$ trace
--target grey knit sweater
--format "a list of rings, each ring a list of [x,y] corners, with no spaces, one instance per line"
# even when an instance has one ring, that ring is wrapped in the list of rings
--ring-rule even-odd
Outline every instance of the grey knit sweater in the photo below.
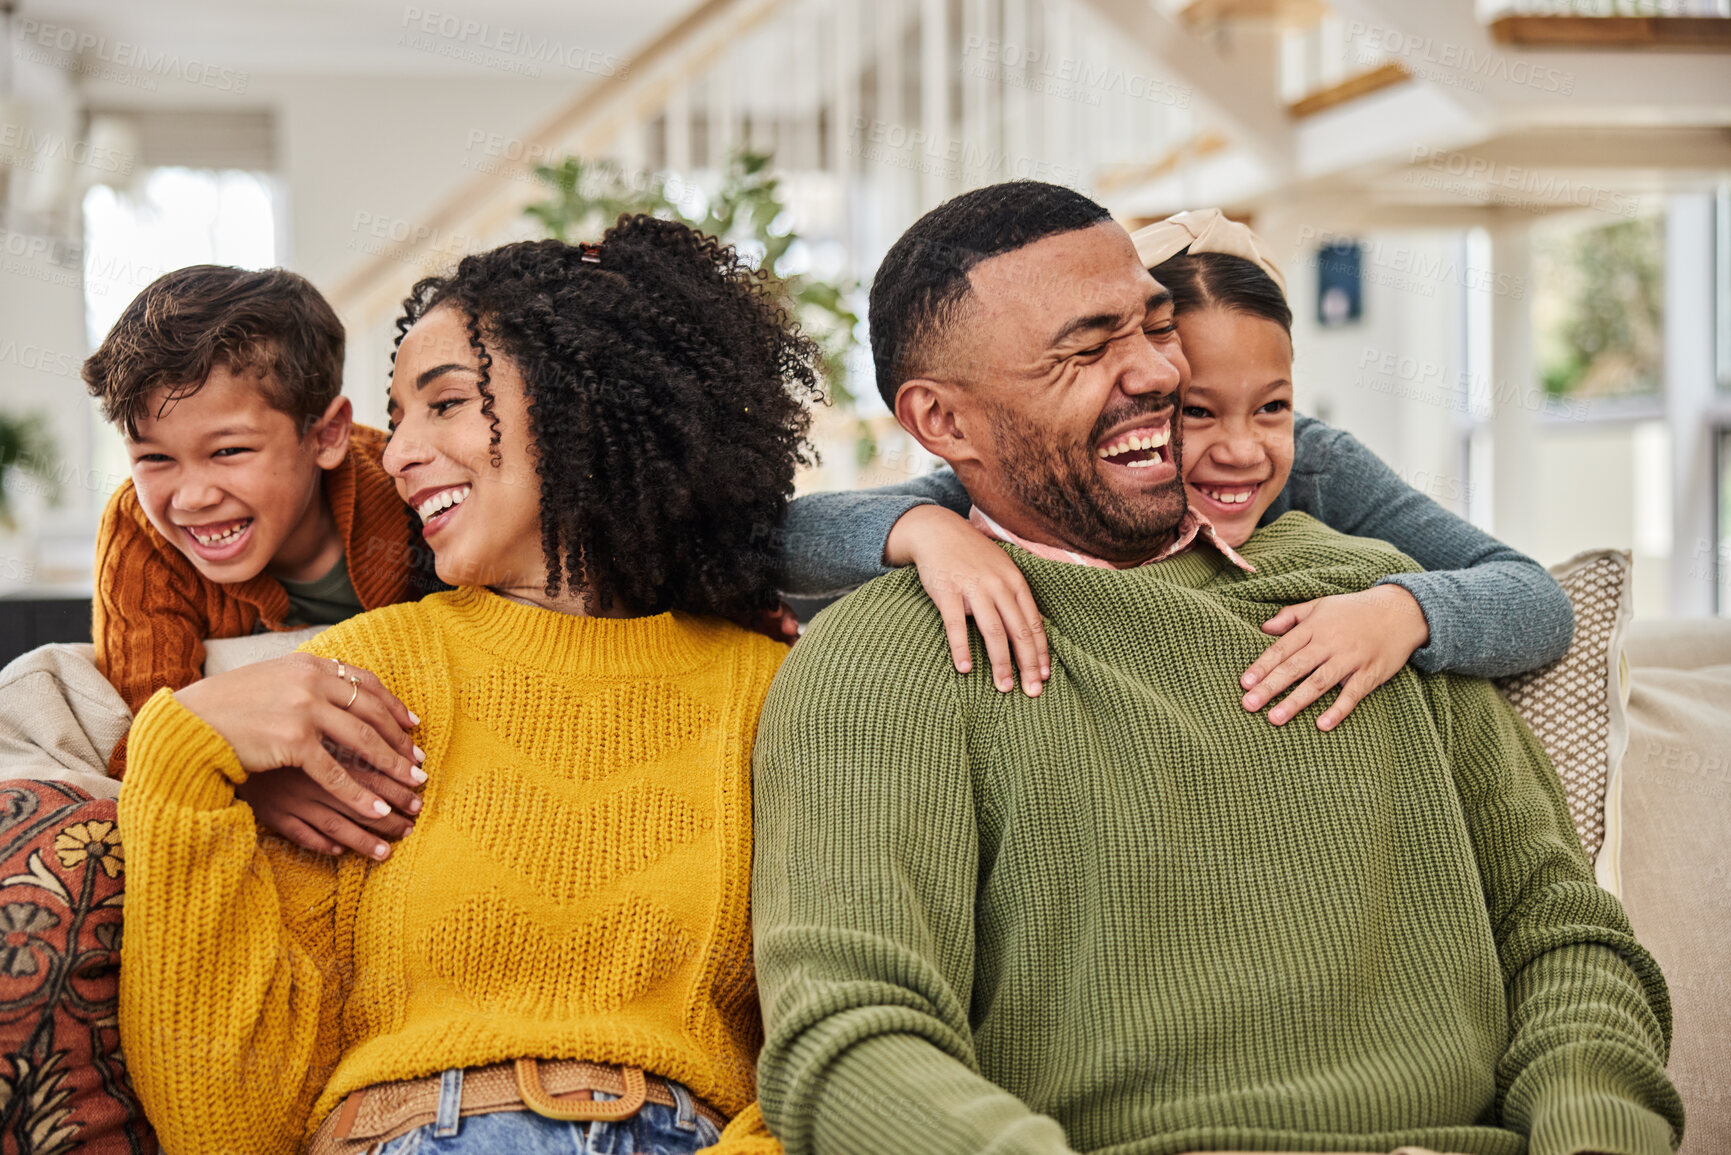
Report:
[[[1411,665],[1426,672],[1448,671],[1493,678],[1527,670],[1561,658],[1572,638],[1573,611],[1561,587],[1537,562],[1472,526],[1408,484],[1349,433],[1301,415],[1295,419],[1295,459],[1289,482],[1262,519],[1265,526],[1290,510],[1302,511],[1343,533],[1388,541],[1428,571],[1383,579],[1407,589],[1419,603],[1429,624],[1430,642],[1412,655]],[[884,544],[895,521],[918,504],[939,504],[965,516],[971,503],[956,474],[945,468],[905,482],[864,491],[811,494],[790,503],[782,537],[783,591],[796,596],[838,594],[891,571],[882,564]]]

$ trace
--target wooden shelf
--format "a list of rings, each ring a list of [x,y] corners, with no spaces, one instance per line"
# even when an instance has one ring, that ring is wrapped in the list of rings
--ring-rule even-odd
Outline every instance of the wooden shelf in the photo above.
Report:
[[[1527,48],[1625,51],[1630,50],[1657,50],[1715,52],[1731,52],[1731,19],[1711,17],[1666,17],[1512,16],[1501,17],[1489,25],[1493,37],[1498,43]]]
[[[1288,111],[1291,116],[1302,119],[1361,98],[1372,93],[1409,80],[1412,75],[1401,64],[1391,61],[1371,70],[1358,74],[1330,87],[1318,90],[1288,105]]]
[[[1330,14],[1329,6],[1322,0],[1195,0],[1180,13],[1182,23],[1193,29],[1209,29],[1232,23],[1249,22],[1272,23],[1285,27],[1311,27]]]

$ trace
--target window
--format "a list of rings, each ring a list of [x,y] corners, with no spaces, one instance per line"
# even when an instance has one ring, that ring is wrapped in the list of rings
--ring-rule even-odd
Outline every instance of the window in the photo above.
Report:
[[[260,268],[276,264],[274,201],[270,180],[264,174],[235,170],[219,171],[164,167],[146,170],[136,191],[120,191],[102,184],[90,189],[83,202],[85,229],[84,276],[87,331],[92,348],[99,344],[127,304],[161,273],[192,264],[211,263]]]
[[[1601,213],[1585,219],[1578,217],[1534,228],[1534,337],[1539,371],[1547,396],[1584,402],[1659,395],[1664,377],[1664,322],[1663,305],[1665,226],[1663,214],[1608,220]]]
[[[144,170],[132,188],[121,191],[101,184],[90,189],[83,200],[85,249],[83,257],[85,317],[89,344],[94,350],[136,294],[162,273],[193,264],[211,263],[260,268],[277,264],[275,201],[271,179],[263,173],[241,170],[212,170],[164,166]],[[130,474],[130,463],[118,432],[93,417],[96,430],[92,462],[95,474],[114,486]],[[96,498],[105,502],[109,493],[101,491]]]

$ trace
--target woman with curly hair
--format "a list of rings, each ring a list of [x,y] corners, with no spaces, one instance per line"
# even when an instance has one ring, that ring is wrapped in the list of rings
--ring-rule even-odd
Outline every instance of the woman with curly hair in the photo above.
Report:
[[[785,647],[728,622],[775,606],[771,544],[803,452],[818,355],[735,251],[676,223],[630,216],[593,247],[529,241],[463,259],[453,275],[421,280],[404,303],[390,395],[392,435],[383,463],[419,519],[447,592],[351,618],[288,657],[157,694],[138,714],[122,811],[130,873],[120,1021],[130,1072],[168,1151],[412,1151],[777,1152],[756,1108],[754,1063],[761,1036],[749,937],[750,754],[759,708]],[[233,789],[252,775],[331,758],[331,748],[425,785],[415,827],[386,861],[323,858],[263,838]],[[385,806],[356,785],[356,804]]]

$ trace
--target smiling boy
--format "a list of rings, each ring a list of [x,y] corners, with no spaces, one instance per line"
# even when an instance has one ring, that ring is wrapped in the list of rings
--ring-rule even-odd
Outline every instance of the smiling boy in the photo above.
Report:
[[[386,435],[353,423],[350,401],[341,396],[344,329],[331,307],[306,279],[280,268],[256,271],[202,264],[165,274],[134,299],[82,371],[104,417],[123,431],[132,475],[115,493],[104,512],[97,541],[93,631],[97,665],[135,711],[159,688],[180,689],[202,677],[205,640],[337,622],[369,609],[418,597],[429,588],[419,533],[380,462]],[[124,740],[110,759],[110,773],[120,776],[126,757]]]

